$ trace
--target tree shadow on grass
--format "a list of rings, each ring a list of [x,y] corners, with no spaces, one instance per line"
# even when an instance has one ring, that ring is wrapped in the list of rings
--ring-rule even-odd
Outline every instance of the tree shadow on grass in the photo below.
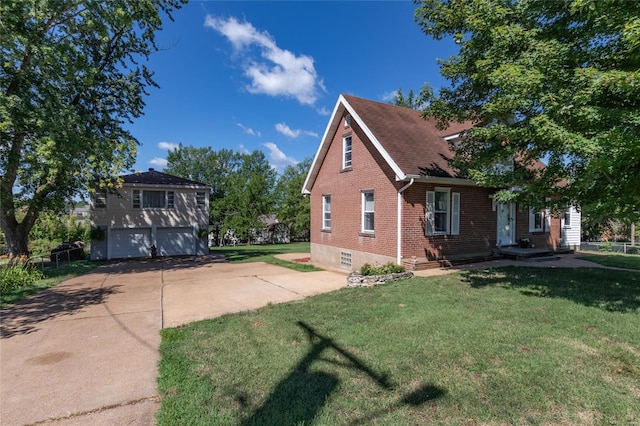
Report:
[[[378,386],[389,391],[393,391],[393,386],[388,376],[376,372],[363,361],[339,345],[332,339],[320,334],[310,326],[300,321],[296,324],[305,331],[311,346],[306,354],[284,379],[279,383],[264,404],[242,423],[243,426],[256,425],[273,425],[286,426],[312,423],[340,382],[337,376],[321,371],[315,371],[311,370],[312,363],[325,362],[358,371],[366,376]],[[445,393],[442,389],[429,385],[424,385],[398,402],[394,408],[398,408],[403,405],[419,406],[425,402],[440,397]],[[364,418],[357,420],[357,424],[361,424],[365,421],[370,421],[381,415],[388,414],[389,410],[385,409],[371,413]],[[337,361],[322,357],[324,350],[332,350],[339,353],[345,361]],[[238,398],[242,406],[247,399],[242,397]]]
[[[0,310],[0,338],[9,338],[16,335],[27,334],[37,331],[39,323],[61,316],[74,314],[86,306],[102,304],[111,295],[119,293],[117,285],[108,287],[69,289],[53,288],[42,291],[32,296],[10,305],[3,306]]]
[[[463,273],[463,277],[474,288],[493,286],[519,290],[522,295],[540,297],[561,298],[581,304],[585,306],[594,307],[613,312],[630,313],[640,311],[640,273],[631,271],[622,271],[597,268],[573,268],[506,267],[502,268],[467,271]]]

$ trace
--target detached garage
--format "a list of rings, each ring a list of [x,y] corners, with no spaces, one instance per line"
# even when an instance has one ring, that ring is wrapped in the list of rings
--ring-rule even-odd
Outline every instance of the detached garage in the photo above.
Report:
[[[149,169],[147,172],[140,172],[122,176],[120,181],[122,185],[116,190],[93,190],[91,209],[91,225],[95,236],[91,244],[91,260],[132,258],[147,258],[151,256],[151,247],[155,245],[157,256],[205,255],[209,251],[206,232],[209,226],[209,202],[210,186],[198,182]]]

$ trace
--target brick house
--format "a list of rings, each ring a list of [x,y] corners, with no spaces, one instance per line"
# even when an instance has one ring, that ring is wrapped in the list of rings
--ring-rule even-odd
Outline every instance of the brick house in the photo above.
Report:
[[[420,269],[435,260],[471,258],[490,255],[496,248],[518,244],[520,239],[527,238],[538,248],[547,247],[552,249],[571,244],[569,235],[579,234],[579,212],[572,208],[560,217],[553,217],[547,211],[535,212],[526,207],[494,202],[495,189],[479,187],[473,181],[459,176],[448,164],[451,154],[447,141],[455,140],[467,126],[460,124],[440,132],[433,121],[423,120],[419,111],[342,94],[338,99],[303,187],[303,193],[310,195],[311,209],[310,239],[312,260],[320,264],[352,270],[367,262],[373,264],[392,262],[405,265],[409,269]]]

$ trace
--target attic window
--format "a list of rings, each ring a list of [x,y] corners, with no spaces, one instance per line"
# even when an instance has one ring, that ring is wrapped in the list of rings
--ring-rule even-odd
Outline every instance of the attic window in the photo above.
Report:
[[[345,127],[350,127],[351,125],[351,117],[350,115],[346,115],[345,117],[344,124]]]
[[[352,166],[352,138],[351,136],[347,136],[343,138],[343,169],[348,168]]]

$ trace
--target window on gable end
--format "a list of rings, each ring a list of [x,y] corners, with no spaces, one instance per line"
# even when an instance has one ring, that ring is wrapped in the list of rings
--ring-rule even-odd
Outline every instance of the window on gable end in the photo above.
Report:
[[[370,233],[374,232],[374,191],[362,191],[362,232],[366,233]]]
[[[323,195],[323,218],[322,229],[326,230],[330,230],[331,228],[331,196],[329,195]]]
[[[351,136],[347,136],[343,138],[343,169],[348,168],[352,166],[352,138]]]

